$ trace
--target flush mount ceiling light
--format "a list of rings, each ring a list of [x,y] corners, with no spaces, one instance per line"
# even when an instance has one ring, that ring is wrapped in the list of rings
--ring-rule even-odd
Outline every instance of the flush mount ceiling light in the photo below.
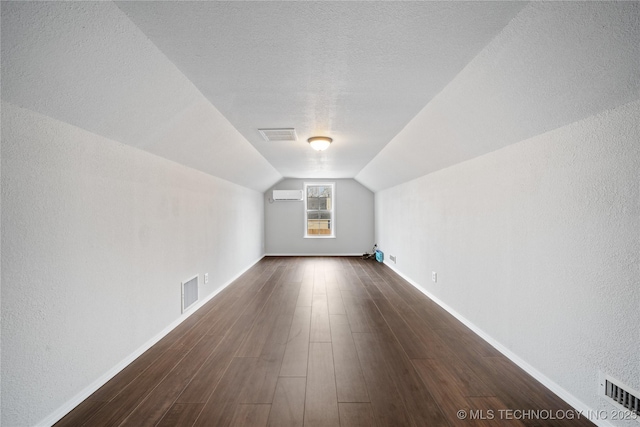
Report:
[[[313,149],[317,151],[322,151],[328,148],[332,141],[332,138],[320,136],[316,136],[318,137],[312,137],[308,139],[308,142]]]

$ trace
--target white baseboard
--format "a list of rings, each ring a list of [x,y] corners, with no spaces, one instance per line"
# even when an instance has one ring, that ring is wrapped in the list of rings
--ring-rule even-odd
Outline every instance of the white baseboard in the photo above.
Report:
[[[330,256],[339,257],[358,256],[362,256],[364,253],[356,253],[358,254],[350,253],[269,253],[264,256],[274,256],[272,257],[280,256],[285,257],[289,256],[314,257],[314,256],[321,257],[332,257]]]
[[[80,392],[73,397],[52,413],[35,425],[37,426],[49,427],[53,425],[86,399],[151,347],[159,341],[223,290],[261,260],[265,256],[261,256],[260,258],[252,263],[231,279],[200,301],[168,326],[105,373]]]
[[[390,264],[385,260],[383,263],[393,271],[457,319],[501,353],[545,386],[581,414],[592,414],[597,412],[585,404],[580,400],[536,369],[528,363],[492,337],[445,303],[422,287],[416,282],[399,271],[394,265]],[[614,427],[609,421],[604,419],[590,420],[599,427]]]

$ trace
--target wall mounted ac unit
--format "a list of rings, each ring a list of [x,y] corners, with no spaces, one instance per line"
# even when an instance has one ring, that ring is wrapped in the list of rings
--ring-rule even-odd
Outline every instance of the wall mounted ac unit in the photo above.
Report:
[[[272,197],[274,201],[299,201],[303,200],[303,190],[273,190],[273,197]]]

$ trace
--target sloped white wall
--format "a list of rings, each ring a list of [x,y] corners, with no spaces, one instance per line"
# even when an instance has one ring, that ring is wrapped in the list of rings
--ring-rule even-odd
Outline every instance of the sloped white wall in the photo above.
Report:
[[[50,418],[104,374],[181,318],[180,282],[199,274],[201,299],[212,294],[263,256],[263,194],[206,174],[28,110],[2,102],[2,420],[2,426],[30,426]],[[203,273],[209,273],[209,284],[203,284]]]
[[[391,266],[433,295],[589,408],[608,411],[614,408],[597,396],[598,371],[602,370],[639,391],[640,384],[640,101],[636,101],[494,152],[376,193],[376,240],[387,256],[397,255],[397,264]],[[431,271],[437,271],[437,284],[431,281]],[[636,422],[613,424],[637,426]]]
[[[571,123],[597,113],[639,99],[640,90],[640,2],[531,2],[436,96],[432,99],[355,178],[373,191],[385,189]]]
[[[9,102],[116,141],[130,145],[212,175],[261,192],[279,180],[282,176],[267,161],[199,91],[192,83],[112,1],[89,2],[2,2],[2,99]]]

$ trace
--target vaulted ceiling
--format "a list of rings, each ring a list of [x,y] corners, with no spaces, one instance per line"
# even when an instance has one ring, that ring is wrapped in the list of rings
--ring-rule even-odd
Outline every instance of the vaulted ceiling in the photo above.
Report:
[[[640,2],[339,2],[321,1],[291,2],[238,2],[125,1],[121,2],[2,2],[2,99],[118,141],[262,192],[282,178],[354,178],[376,191],[489,152],[639,98],[640,92]],[[296,128],[298,142],[265,142],[258,128]],[[335,141],[326,152],[311,151],[305,139],[317,135],[331,136]]]

